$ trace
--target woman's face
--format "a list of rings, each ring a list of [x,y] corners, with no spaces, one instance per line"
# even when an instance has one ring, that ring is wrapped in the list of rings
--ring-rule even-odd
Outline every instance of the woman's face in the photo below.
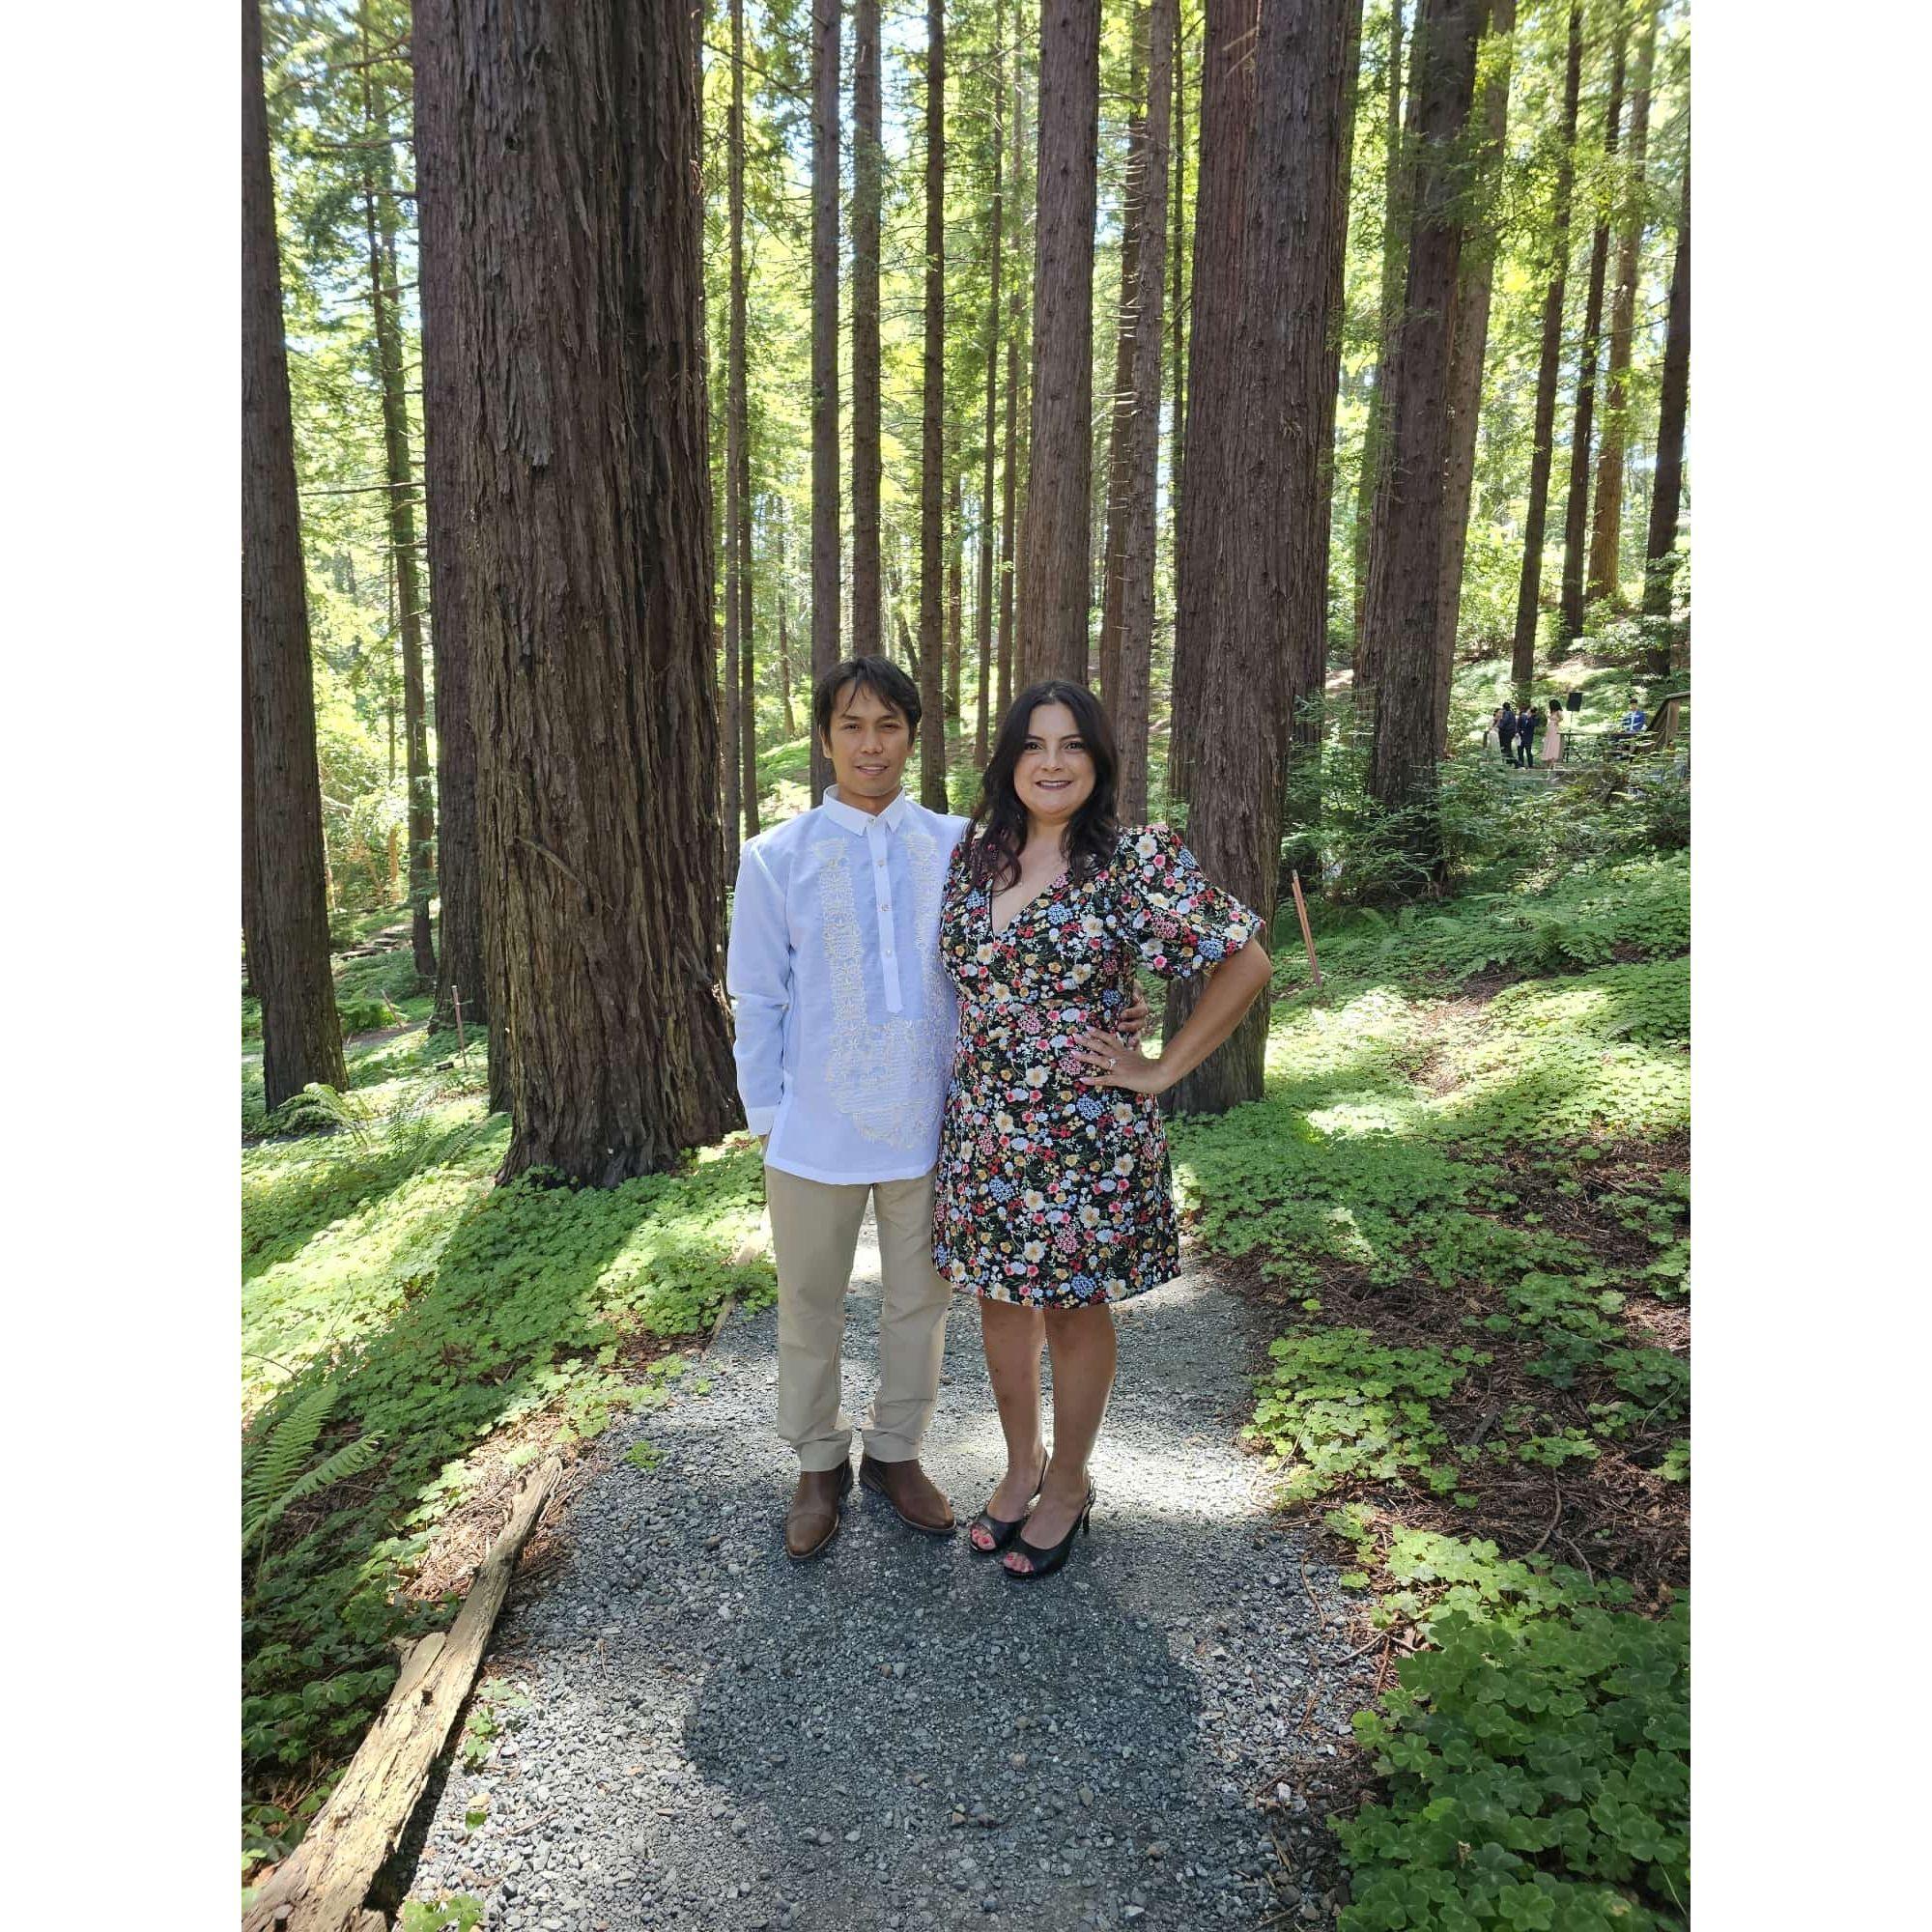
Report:
[[[1036,825],[1057,826],[1069,820],[1093,793],[1095,778],[1094,760],[1086,740],[1080,734],[1072,712],[1063,703],[1037,705],[1033,711],[1025,743],[1013,774],[1016,794]]]

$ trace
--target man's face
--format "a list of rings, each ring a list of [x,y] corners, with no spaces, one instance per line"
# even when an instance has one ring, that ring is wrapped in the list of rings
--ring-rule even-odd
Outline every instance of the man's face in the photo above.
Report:
[[[850,799],[890,799],[900,786],[902,771],[912,749],[912,737],[904,715],[867,686],[855,681],[846,685],[835,701],[824,749],[831,761],[841,796]]]

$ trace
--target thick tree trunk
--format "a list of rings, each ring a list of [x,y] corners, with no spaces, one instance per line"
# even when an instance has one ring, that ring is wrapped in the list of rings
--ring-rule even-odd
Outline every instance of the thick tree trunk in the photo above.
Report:
[[[1330,468],[1340,287],[1337,257],[1346,242],[1346,202],[1337,189],[1346,156],[1350,49],[1357,44],[1360,0],[1261,0],[1253,55],[1255,114],[1243,198],[1244,239],[1227,416],[1226,476],[1239,480],[1220,506],[1217,592],[1208,605],[1209,639],[1198,690],[1209,723],[1198,732],[1187,838],[1206,871],[1271,922],[1279,870],[1283,781],[1295,701],[1320,681],[1320,656],[1305,646],[1324,629],[1330,527]],[[1262,999],[1223,1047],[1172,1090],[1175,1111],[1216,1112],[1261,1095],[1269,1005]],[[1197,331],[1207,329],[1208,288],[1197,275]],[[1177,1025],[1197,997],[1192,982],[1169,1008]]]
[[[1647,537],[1643,611],[1649,617],[1667,618],[1671,611],[1676,564],[1675,550],[1681,507],[1690,349],[1690,157],[1686,154],[1678,234],[1669,290],[1655,471]],[[1673,668],[1667,653],[1662,650],[1653,668],[1660,675]]]
[[[920,732],[921,799],[927,808],[944,811],[947,802],[946,777],[944,591],[945,412],[945,45],[944,0],[928,0],[925,107],[925,203],[919,632],[922,713]]]
[[[1503,156],[1512,65],[1511,41],[1515,29],[1516,0],[1492,0],[1490,31],[1502,44],[1482,81],[1474,113],[1481,129],[1481,200],[1485,213],[1480,233],[1470,233],[1463,249],[1453,320],[1449,440],[1432,729],[1436,757],[1448,754],[1448,727],[1476,449],[1497,238],[1492,213]]]
[[[715,776],[721,748],[714,681],[695,17],[678,7],[635,14],[615,7],[488,0],[417,26],[418,58],[453,58],[459,106],[451,152],[436,177],[450,181],[459,246],[480,265],[460,372],[475,413],[469,510],[475,533],[470,632],[492,1023],[500,1023],[514,1127],[504,1177],[541,1168],[572,1180],[610,1185],[672,1164],[738,1121],[725,1009],[718,990],[724,882]],[[444,25],[449,50],[424,44],[423,26]]]
[[[744,139],[743,63],[743,0],[730,0],[731,72],[726,133],[728,281],[727,313],[726,423],[723,529],[724,556],[724,866],[727,875],[735,874],[745,806],[747,764],[741,751],[746,725],[744,715],[744,622],[748,602],[743,582],[744,550],[739,541],[740,523],[746,516],[746,310],[743,182]]]
[[[994,496],[1005,209],[1004,159],[1006,93],[1005,53],[1006,14],[1004,0],[996,0],[994,36],[993,131],[991,192],[986,242],[989,282],[986,323],[985,376],[976,621],[979,677],[975,738],[975,764],[982,769],[987,759],[993,697],[993,624],[996,544]],[[1006,572],[1001,572],[1001,595],[1006,596]]]
[[[839,663],[839,524],[838,357],[838,155],[840,0],[812,0],[812,182],[811,467],[812,476],[811,551],[811,672],[814,681]],[[810,793],[814,806],[833,778],[830,764],[814,730],[810,769]]]
[[[1235,379],[1234,359],[1245,231],[1247,161],[1256,105],[1253,60],[1258,0],[1207,0],[1193,261],[1183,476],[1177,531],[1177,604],[1168,776],[1170,793],[1179,800],[1192,798],[1192,771],[1201,728],[1208,718],[1200,684],[1219,584],[1216,562],[1229,493],[1226,458]]]
[[[1098,690],[1120,730],[1122,609],[1123,592],[1122,551],[1131,420],[1135,406],[1133,380],[1136,302],[1139,289],[1138,261],[1145,216],[1148,119],[1145,96],[1151,20],[1146,0],[1132,0],[1128,113],[1122,203],[1121,274],[1116,325],[1113,387],[1107,402],[1109,436],[1102,569],[1102,606],[1096,651]]]
[[[1609,238],[1608,221],[1600,218],[1594,228],[1589,265],[1585,316],[1571,442],[1569,486],[1566,502],[1564,560],[1561,586],[1560,639],[1567,644],[1583,631],[1586,554],[1589,530],[1588,504],[1601,327]],[[1622,7],[1618,8],[1611,87],[1605,112],[1605,155],[1613,161],[1618,148],[1626,70],[1627,30]]]
[[[852,380],[853,496],[852,654],[876,656],[881,650],[882,589],[880,561],[881,474],[880,246],[882,179],[880,40],[880,0],[855,0],[853,14]]]
[[[1048,676],[1083,681],[1087,673],[1092,540],[1092,286],[1096,190],[1099,7],[1092,0],[1041,0],[1034,299],[1033,386],[1028,485],[1020,549],[1019,611],[1021,676],[1026,683]]]
[[[1570,11],[1563,119],[1557,160],[1550,277],[1546,290],[1534,412],[1532,456],[1512,659],[1512,680],[1519,702],[1529,696],[1533,680],[1553,439],[1554,413],[1570,248],[1570,230],[1581,55],[1582,8],[1575,5]]]
[[[1123,822],[1140,822],[1147,814],[1160,409],[1167,185],[1178,0],[1153,0],[1150,18],[1148,109],[1143,133],[1131,358],[1127,374],[1131,409],[1123,425],[1117,420],[1117,434],[1122,438],[1120,643],[1118,655],[1119,691],[1104,690],[1121,750],[1121,814]]]
[[[1478,45],[1488,18],[1490,0],[1424,0],[1417,23],[1413,208],[1400,326],[1389,357],[1381,476],[1376,498],[1361,655],[1373,714],[1368,789],[1383,810],[1410,812],[1403,837],[1416,866],[1433,873],[1439,866],[1440,835],[1433,810],[1435,765],[1434,716],[1448,454],[1452,331],[1462,248],[1461,155],[1471,114]]]
[[[1630,213],[1621,229],[1611,309],[1604,419],[1597,462],[1586,594],[1592,599],[1616,601],[1620,596],[1619,564],[1625,461],[1629,436],[1629,373],[1633,349],[1635,293],[1644,224],[1643,198],[1650,102],[1659,12],[1655,4],[1647,12],[1633,91],[1629,158]]]
[[[466,464],[476,434],[473,420],[462,413],[467,392],[459,376],[460,306],[475,297],[468,279],[472,266],[461,247],[447,168],[458,80],[446,14],[452,0],[415,0],[419,39],[414,60],[419,277],[422,334],[425,517],[432,603],[431,641],[436,690],[439,895],[440,903],[435,1024],[453,1026],[459,998],[466,1024],[483,1027],[488,1020],[480,874],[476,838],[476,744],[471,709],[469,618],[470,557],[463,506],[467,500]],[[493,1051],[493,1107],[507,1105],[507,1093],[494,1086],[501,1065]]]
[[[253,891],[244,865],[244,905],[255,921],[245,934],[251,979],[262,1007],[265,1102],[270,1112],[313,1081],[343,1090],[348,1086],[330,968],[326,869],[305,585],[257,0],[243,0],[242,14],[242,614],[248,776],[252,781]]]
[[[1168,437],[1170,555],[1178,554],[1186,401],[1185,367],[1188,322],[1188,292],[1186,284],[1187,238],[1185,229],[1186,92],[1187,63],[1178,21],[1174,66],[1173,129],[1170,147],[1174,186],[1168,248],[1172,270],[1170,365],[1169,385],[1171,396]]]
[[[1384,60],[1385,120],[1380,276],[1378,313],[1379,348],[1376,365],[1369,375],[1368,406],[1364,423],[1352,536],[1354,618],[1357,642],[1355,665],[1358,677],[1361,671],[1359,639],[1367,575],[1371,523],[1381,457],[1385,387],[1391,342],[1399,326],[1406,242],[1407,198],[1403,139],[1404,112],[1404,34],[1403,0],[1388,0],[1388,41]]]
[[[1022,391],[1023,345],[1031,320],[1021,273],[1016,267],[1009,295],[1007,340],[998,655],[998,696],[995,723],[1004,720],[1014,696],[1014,671],[1018,657],[1016,596],[1018,583],[1019,490],[1022,463],[1017,432]],[[1017,48],[1010,94],[1013,111],[1014,192],[1009,210],[1015,230],[1014,261],[1018,263],[1017,241],[1023,224],[1028,185],[1025,161],[1028,150],[1024,58]]]

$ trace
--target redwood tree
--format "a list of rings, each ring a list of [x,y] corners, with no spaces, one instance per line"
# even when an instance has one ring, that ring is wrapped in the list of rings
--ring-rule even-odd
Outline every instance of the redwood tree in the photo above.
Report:
[[[944,611],[945,570],[945,43],[944,0],[928,0],[925,107],[925,222],[919,627],[921,699],[920,757],[922,804],[943,812],[947,804]]]
[[[1532,455],[1512,658],[1512,680],[1519,698],[1528,696],[1533,678],[1553,438],[1555,403],[1570,247],[1569,238],[1581,58],[1582,8],[1575,5],[1570,11],[1563,116],[1557,156],[1549,278],[1546,288],[1532,434]]]
[[[456,110],[458,78],[447,16],[452,0],[415,0],[417,42],[413,63],[423,389],[425,519],[432,605],[431,640],[436,689],[439,926],[438,1026],[452,1025],[459,1001],[466,1020],[481,1026],[487,1021],[482,906],[476,839],[476,743],[470,709],[468,541],[462,519],[467,491],[464,468],[476,429],[459,413],[469,392],[457,373],[458,311],[472,265],[461,249],[446,167],[452,145],[447,120]],[[507,1106],[507,1093],[493,1088],[493,1106]],[[501,1069],[493,1051],[493,1082]]]
[[[991,191],[986,237],[989,279],[985,340],[985,371],[978,567],[978,592],[975,616],[979,675],[979,690],[975,734],[975,760],[982,768],[987,758],[993,693],[992,647],[996,546],[994,488],[1001,330],[1000,318],[1005,216],[1004,163],[1006,91],[1004,0],[995,0]]]
[[[1588,502],[1602,315],[1608,248],[1609,227],[1606,215],[1595,223],[1589,263],[1585,314],[1570,450],[1570,475],[1566,507],[1559,639],[1565,643],[1580,635],[1583,629],[1586,554],[1588,539]],[[1626,29],[1623,9],[1619,4],[1614,43],[1612,82],[1605,111],[1604,154],[1613,158],[1618,148],[1626,69]]]
[[[838,138],[841,0],[812,0],[811,451],[811,670],[814,681],[839,661],[838,327]],[[810,784],[814,805],[832,780],[832,770],[813,729]]]
[[[250,980],[262,1008],[264,1100],[271,1111],[314,1081],[341,1090],[348,1085],[331,973],[310,646],[258,3],[242,0],[242,600],[244,735],[244,837],[252,830],[252,853],[243,855],[243,907]]]
[[[1645,171],[1650,102],[1658,24],[1658,6],[1648,7],[1633,90],[1629,156],[1628,213],[1621,226],[1609,330],[1603,432],[1596,463],[1586,595],[1594,599],[1618,598],[1625,457],[1629,440],[1629,375],[1633,348],[1637,272],[1645,221]]]
[[[1434,871],[1439,859],[1439,834],[1432,812],[1435,757],[1434,708],[1450,425],[1451,338],[1463,233],[1463,155],[1473,99],[1478,43],[1487,23],[1490,0],[1423,0],[1417,25],[1415,110],[1412,117],[1414,185],[1404,298],[1388,366],[1384,452],[1375,504],[1361,646],[1362,670],[1374,702],[1368,789],[1383,809],[1413,811],[1405,839],[1416,863]]]
[[[1655,474],[1647,536],[1643,611],[1648,617],[1666,618],[1670,615],[1676,567],[1675,545],[1682,501],[1684,438],[1687,413],[1690,324],[1690,171],[1687,149],[1681,193],[1679,227],[1669,290]],[[1661,645],[1653,668],[1660,675],[1672,668],[1667,646]]]
[[[1028,488],[1020,542],[1018,602],[1022,682],[1052,676],[1084,681],[1087,670],[1092,528],[1092,293],[1096,187],[1099,7],[1092,0],[1042,0],[1036,185],[1033,380]]]
[[[1436,756],[1445,756],[1469,515],[1472,499],[1478,426],[1497,240],[1493,214],[1506,132],[1516,0],[1491,0],[1491,32],[1497,45],[1480,79],[1476,115],[1480,130],[1479,193],[1484,212],[1480,232],[1471,234],[1463,250],[1453,321],[1448,468],[1445,481],[1444,536],[1440,572],[1432,731]]]
[[[853,22],[852,345],[851,352],[853,475],[852,649],[855,655],[878,655],[881,649],[882,591],[880,556],[881,472],[880,239],[882,184],[880,39],[880,0],[854,0]]]
[[[1235,378],[1234,346],[1245,234],[1247,159],[1255,109],[1253,51],[1258,0],[1207,0],[1193,262],[1184,451],[1176,543],[1176,621],[1169,758],[1169,789],[1177,799],[1191,798],[1196,734],[1208,713],[1197,686],[1208,644],[1211,609],[1219,591],[1217,551],[1228,496],[1226,462]]]
[[[1124,422],[1115,418],[1123,446],[1120,466],[1120,631],[1117,657],[1118,690],[1104,686],[1122,752],[1121,813],[1128,823],[1144,818],[1147,811],[1161,372],[1165,273],[1166,200],[1178,0],[1152,0],[1150,24],[1148,104],[1143,133],[1130,361],[1126,370],[1130,407]]]
[[[474,567],[469,610],[490,1000],[503,1029],[513,1126],[504,1178],[534,1168],[602,1186],[672,1165],[682,1149],[710,1142],[737,1122],[727,1020],[717,983],[724,885],[715,775],[721,747],[715,699],[694,15],[682,8],[637,10],[581,0],[480,0],[418,23],[418,57],[445,55],[424,40],[448,31],[461,87],[440,176],[450,183],[455,242],[478,264],[474,308],[463,303],[458,371],[478,434],[468,476]]]
[[[1226,473],[1240,480],[1218,506],[1215,594],[1208,601],[1209,635],[1197,690],[1206,717],[1197,732],[1188,839],[1208,873],[1271,922],[1280,862],[1283,779],[1295,702],[1320,687],[1321,652],[1306,644],[1324,636],[1330,530],[1330,464],[1346,203],[1337,186],[1346,160],[1351,53],[1358,43],[1360,0],[1261,0],[1253,48],[1254,122],[1243,194],[1243,242],[1228,406]],[[1217,1111],[1261,1096],[1269,1007],[1259,1001],[1224,1047],[1172,1090],[1177,1111]],[[1208,288],[1197,277],[1197,331],[1209,326]],[[1172,1025],[1192,1006],[1192,987],[1169,1005]]]

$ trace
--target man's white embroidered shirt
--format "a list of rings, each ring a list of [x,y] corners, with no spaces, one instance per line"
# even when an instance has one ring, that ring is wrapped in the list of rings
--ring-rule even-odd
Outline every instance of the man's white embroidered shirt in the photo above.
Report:
[[[845,1184],[915,1178],[933,1168],[956,1030],[955,994],[939,959],[938,927],[946,867],[967,821],[924,809],[903,791],[876,816],[846,804],[832,785],[821,805],[747,842],[741,853],[728,949],[727,984],[735,1008],[738,1087],[751,1130],[769,1134],[767,1163],[809,1179]]]

